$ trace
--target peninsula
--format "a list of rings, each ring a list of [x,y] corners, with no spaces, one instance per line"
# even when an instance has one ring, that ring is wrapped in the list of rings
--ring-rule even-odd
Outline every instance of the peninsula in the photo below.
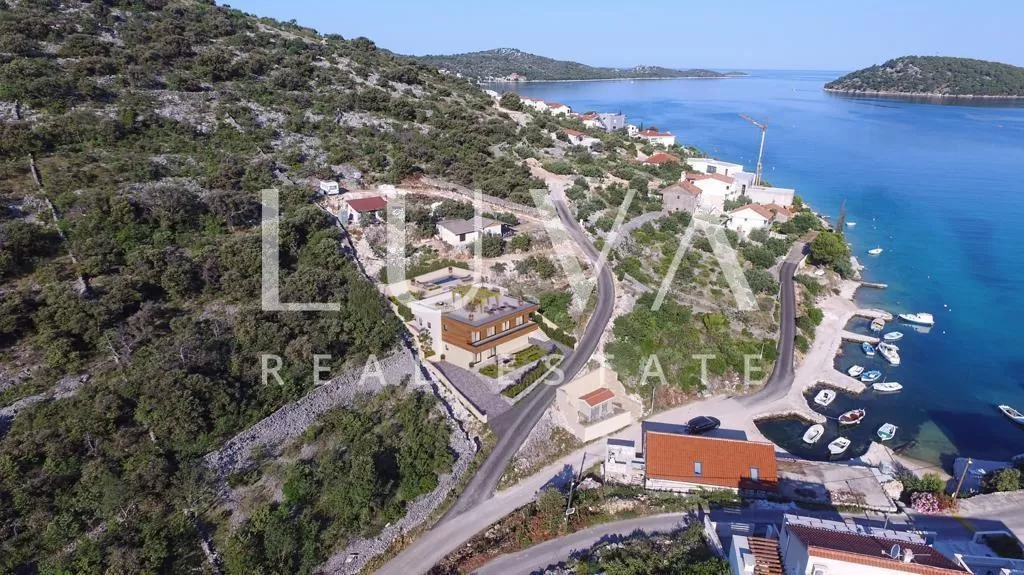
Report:
[[[996,62],[964,58],[929,56],[905,56],[850,73],[825,85],[825,90],[833,93],[968,98],[1024,98],[1024,68]]]
[[[430,55],[414,57],[419,62],[448,73],[483,81],[549,81],[677,78],[721,78],[746,75],[739,72],[720,72],[704,69],[681,70],[655,66],[637,66],[629,68],[594,67],[576,62],[557,60],[525,52],[512,48],[499,48],[490,50],[450,55]]]

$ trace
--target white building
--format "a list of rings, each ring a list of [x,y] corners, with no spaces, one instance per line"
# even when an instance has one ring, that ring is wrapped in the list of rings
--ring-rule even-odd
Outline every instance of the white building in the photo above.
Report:
[[[787,207],[792,206],[795,193],[795,189],[770,187],[759,185],[754,185],[747,188],[745,195],[754,202],[762,204],[776,204]]]
[[[373,217],[378,221],[382,220],[381,214],[382,214],[387,205],[387,201],[382,196],[370,196],[368,197],[347,199],[344,203],[344,221],[352,225],[359,225],[361,219],[364,214],[368,214]]]
[[[546,102],[542,100],[524,96],[520,96],[522,103],[526,106],[540,112],[548,111],[555,115],[567,115],[571,114],[571,108],[564,104],[557,102]]]
[[[627,135],[632,138],[639,137],[640,132],[638,126],[631,124],[626,125]]]
[[[735,231],[740,235],[746,237],[752,230],[767,228],[774,220],[774,215],[772,211],[765,206],[758,204],[748,204],[731,211],[726,225],[727,229]]]
[[[719,174],[732,177],[736,174],[743,171],[742,165],[709,158],[688,158],[687,162],[695,172],[705,174]]]
[[[583,146],[591,149],[601,145],[601,141],[599,139],[586,135],[585,133],[570,129],[564,129],[563,131],[568,137],[569,144]]]
[[[614,371],[604,367],[599,367],[559,387],[556,397],[556,405],[563,416],[562,420],[573,435],[585,443],[628,426],[642,415],[642,407],[629,396]]]
[[[676,137],[669,132],[660,132],[655,129],[646,129],[636,134],[639,138],[647,141],[653,144],[659,144],[668,147],[674,145],[676,142]]]
[[[680,179],[693,185],[702,190],[700,208],[710,213],[721,213],[724,209],[724,201],[737,198],[740,194],[735,188],[733,178],[717,173],[706,174],[700,173],[683,173]]]
[[[478,238],[485,234],[502,235],[502,224],[494,219],[482,218],[460,219],[448,219],[437,224],[439,238],[449,245],[459,247],[475,243]]]
[[[337,195],[342,192],[339,183],[335,181],[329,181],[321,180],[319,183],[319,188],[320,192],[326,195]]]

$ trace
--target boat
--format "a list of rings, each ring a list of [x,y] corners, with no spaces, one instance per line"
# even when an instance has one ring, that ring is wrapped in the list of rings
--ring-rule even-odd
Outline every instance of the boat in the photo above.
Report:
[[[878,382],[873,384],[872,387],[875,391],[882,392],[897,392],[903,389],[902,383],[894,382],[884,382]]]
[[[898,428],[894,425],[890,423],[885,423],[877,430],[877,434],[881,441],[887,441],[892,439],[895,435]]]
[[[823,389],[814,397],[814,402],[819,405],[826,407],[834,401],[836,397],[836,391],[829,389]]]
[[[1024,414],[1023,414],[1014,408],[1008,405],[999,405],[998,407],[1001,412],[1013,421],[1019,424],[1024,424]]]
[[[875,356],[876,352],[874,346],[867,342],[863,342],[861,346],[864,353],[869,357]]]
[[[861,375],[864,371],[864,367],[860,365],[852,365],[847,372],[849,376],[853,377],[857,377]]]
[[[850,440],[844,437],[840,437],[829,443],[828,448],[829,452],[833,455],[838,455],[846,451],[849,447],[851,443]]]
[[[892,331],[894,332],[889,332],[883,335],[883,339],[889,342],[893,342],[901,340],[904,336],[903,332],[897,331]]]
[[[814,424],[806,430],[803,436],[803,441],[808,444],[815,444],[824,434],[825,430],[823,424]]]
[[[872,249],[868,250],[867,254],[874,256],[879,255],[883,252],[883,248],[877,247]]]
[[[909,313],[899,314],[899,318],[904,321],[915,324],[927,326],[933,326],[935,322],[933,315],[929,313]]]
[[[855,425],[861,422],[866,415],[866,411],[863,409],[855,409],[846,412],[839,417],[838,421],[840,425]]]
[[[896,346],[883,342],[877,346],[878,351],[891,365],[896,366],[900,365],[901,359]]]
[[[882,376],[881,371],[877,370],[873,370],[862,373],[860,380],[865,383],[873,383],[879,380]]]
[[[858,224],[855,222],[848,222],[846,223],[847,227],[854,227]]]
[[[884,320],[880,318],[876,318],[870,323],[870,328],[872,332],[881,332],[884,328],[886,324]]]

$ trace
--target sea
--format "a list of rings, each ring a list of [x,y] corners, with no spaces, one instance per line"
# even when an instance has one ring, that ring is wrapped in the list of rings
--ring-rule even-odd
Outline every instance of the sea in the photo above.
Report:
[[[955,456],[1004,461],[1024,451],[1024,429],[1000,415],[995,405],[1010,404],[1024,411],[1024,103],[1012,101],[935,102],[841,96],[823,92],[823,85],[844,72],[812,71],[748,71],[749,76],[734,78],[501,84],[490,88],[568,104],[576,111],[623,112],[631,124],[671,131],[682,145],[692,145],[713,156],[755,169],[761,131],[739,116],[743,114],[768,125],[764,157],[764,178],[776,186],[792,187],[817,211],[836,219],[844,202],[848,220],[857,224],[845,230],[868,280],[888,284],[888,290],[861,288],[856,297],[861,307],[878,307],[893,312],[931,312],[937,324],[925,334],[900,326],[906,337],[898,343],[903,365],[888,368],[881,357],[868,360],[856,345],[845,346],[835,365],[844,370],[855,362],[882,370],[887,380],[903,383],[902,393],[842,395],[823,413],[832,417],[857,406],[867,409],[866,419],[855,428],[839,430],[831,421],[824,440],[808,449],[800,439],[808,424],[791,418],[758,424],[767,437],[797,455],[824,459],[825,445],[840,433],[854,441],[847,455],[864,453],[880,425],[889,421],[900,428],[889,446],[910,457],[949,468]],[[855,319],[848,328],[867,333],[868,322]],[[883,247],[881,256],[868,256],[867,249]]]

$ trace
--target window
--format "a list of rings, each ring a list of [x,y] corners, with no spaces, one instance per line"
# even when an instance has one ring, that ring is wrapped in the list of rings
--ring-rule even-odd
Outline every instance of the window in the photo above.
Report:
[[[480,333],[478,331],[474,331],[471,335],[471,342],[475,342],[479,341],[480,337]]]
[[[750,475],[751,479],[755,481],[759,480],[759,469],[756,467],[751,467],[750,470]]]
[[[491,326],[487,328],[487,336],[490,337],[494,335],[495,335],[495,326]]]
[[[717,167],[712,165],[708,165],[707,168],[707,173],[709,174],[713,174],[717,173]]]
[[[522,315],[516,317],[516,326],[519,326],[523,324],[524,319]]]
[[[506,320],[502,324],[502,330],[503,332],[509,330],[510,328],[510,322]]]
[[[466,238],[466,234],[465,233],[461,233],[460,235],[459,233],[459,240],[460,242],[464,242]]]
[[[698,461],[694,461],[694,475],[700,477],[698,476],[702,476],[702,462]]]

